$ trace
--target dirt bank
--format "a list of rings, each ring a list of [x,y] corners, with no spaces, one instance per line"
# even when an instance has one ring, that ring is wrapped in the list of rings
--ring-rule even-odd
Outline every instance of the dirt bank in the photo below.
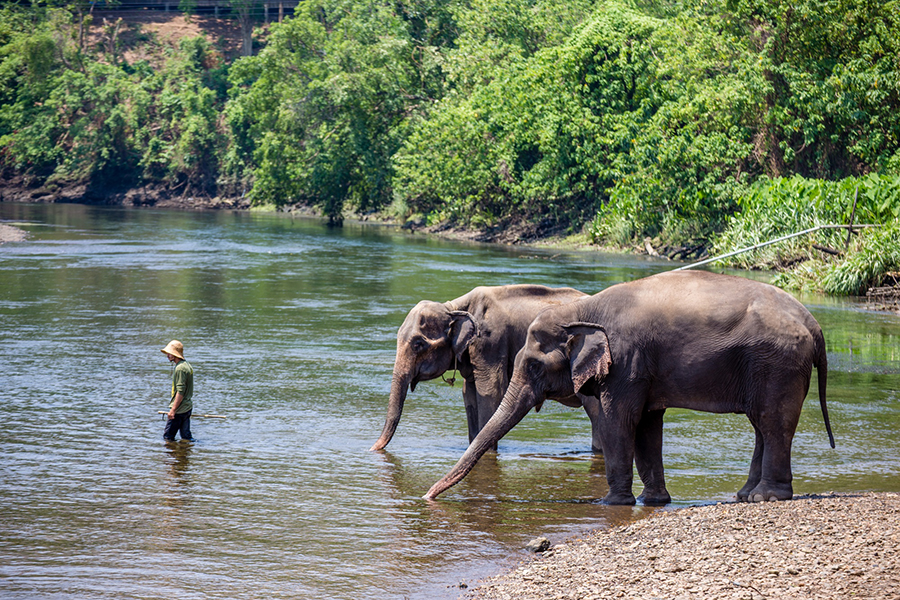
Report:
[[[23,176],[0,177],[0,202],[27,203],[66,203],[110,206],[166,208],[188,210],[221,209],[250,209],[250,203],[240,193],[232,197],[220,196],[212,197],[199,194],[188,193],[183,190],[160,184],[137,186],[120,185],[92,186],[81,184],[59,185],[42,185],[29,182]]]
[[[900,493],[868,493],[797,497],[793,501],[755,504],[721,504],[660,512],[627,527],[595,532],[585,538],[561,544],[507,574],[481,582],[462,597],[469,600],[590,599],[624,598],[647,599],[806,599],[855,598],[900,599]]]

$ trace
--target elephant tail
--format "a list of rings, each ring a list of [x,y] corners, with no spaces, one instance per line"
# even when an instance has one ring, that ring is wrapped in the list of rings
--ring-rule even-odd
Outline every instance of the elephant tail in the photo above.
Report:
[[[820,332],[816,344],[817,357],[816,355],[815,364],[817,370],[818,390],[820,404],[831,447],[835,449],[835,443],[827,408],[826,401],[827,373],[828,369],[826,352],[824,338]]]

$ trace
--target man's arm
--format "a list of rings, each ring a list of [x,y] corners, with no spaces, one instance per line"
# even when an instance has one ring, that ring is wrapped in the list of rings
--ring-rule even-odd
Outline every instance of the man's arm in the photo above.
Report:
[[[173,400],[172,405],[168,414],[168,419],[173,419],[176,413],[176,411],[181,404],[184,398],[183,392],[177,392]]]

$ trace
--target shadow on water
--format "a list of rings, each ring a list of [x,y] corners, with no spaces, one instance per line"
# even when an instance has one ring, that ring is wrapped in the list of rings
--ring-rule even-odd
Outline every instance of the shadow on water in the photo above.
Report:
[[[603,459],[590,453],[590,424],[583,412],[552,403],[526,417],[465,479],[432,503],[420,498],[466,450],[467,434],[460,389],[424,382],[408,397],[397,433],[385,452],[368,452],[383,426],[398,326],[416,301],[453,299],[480,285],[528,283],[575,287],[589,293],[674,266],[640,257],[461,244],[400,233],[390,228],[353,224],[331,231],[318,222],[276,215],[176,212],[0,203],[0,220],[30,231],[30,241],[0,246],[0,342],[4,348],[0,408],[0,495],[5,523],[0,532],[0,593],[5,599],[70,596],[98,598],[192,597],[217,598],[280,597],[339,600],[457,598],[461,580],[469,584],[527,556],[524,545],[538,535],[557,543],[593,528],[614,526],[648,516],[660,508],[606,507],[596,502],[607,493]],[[815,394],[808,396],[792,451],[796,494],[900,489],[900,318],[862,311],[858,301],[802,296],[825,330],[829,359],[828,402],[838,448],[829,448]],[[673,507],[731,499],[747,477],[754,431],[743,416],[670,411],[666,414],[664,458]],[[167,404],[172,371],[159,349],[173,337],[182,341],[196,374],[196,410],[229,418],[191,420],[197,443],[163,444],[156,411]]]

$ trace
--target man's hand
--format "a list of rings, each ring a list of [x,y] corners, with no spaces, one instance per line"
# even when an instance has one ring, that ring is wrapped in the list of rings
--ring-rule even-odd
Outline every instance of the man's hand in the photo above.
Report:
[[[168,419],[174,419],[177,409],[181,404],[184,398],[182,392],[176,392],[175,396],[173,400],[172,405],[168,414]]]

